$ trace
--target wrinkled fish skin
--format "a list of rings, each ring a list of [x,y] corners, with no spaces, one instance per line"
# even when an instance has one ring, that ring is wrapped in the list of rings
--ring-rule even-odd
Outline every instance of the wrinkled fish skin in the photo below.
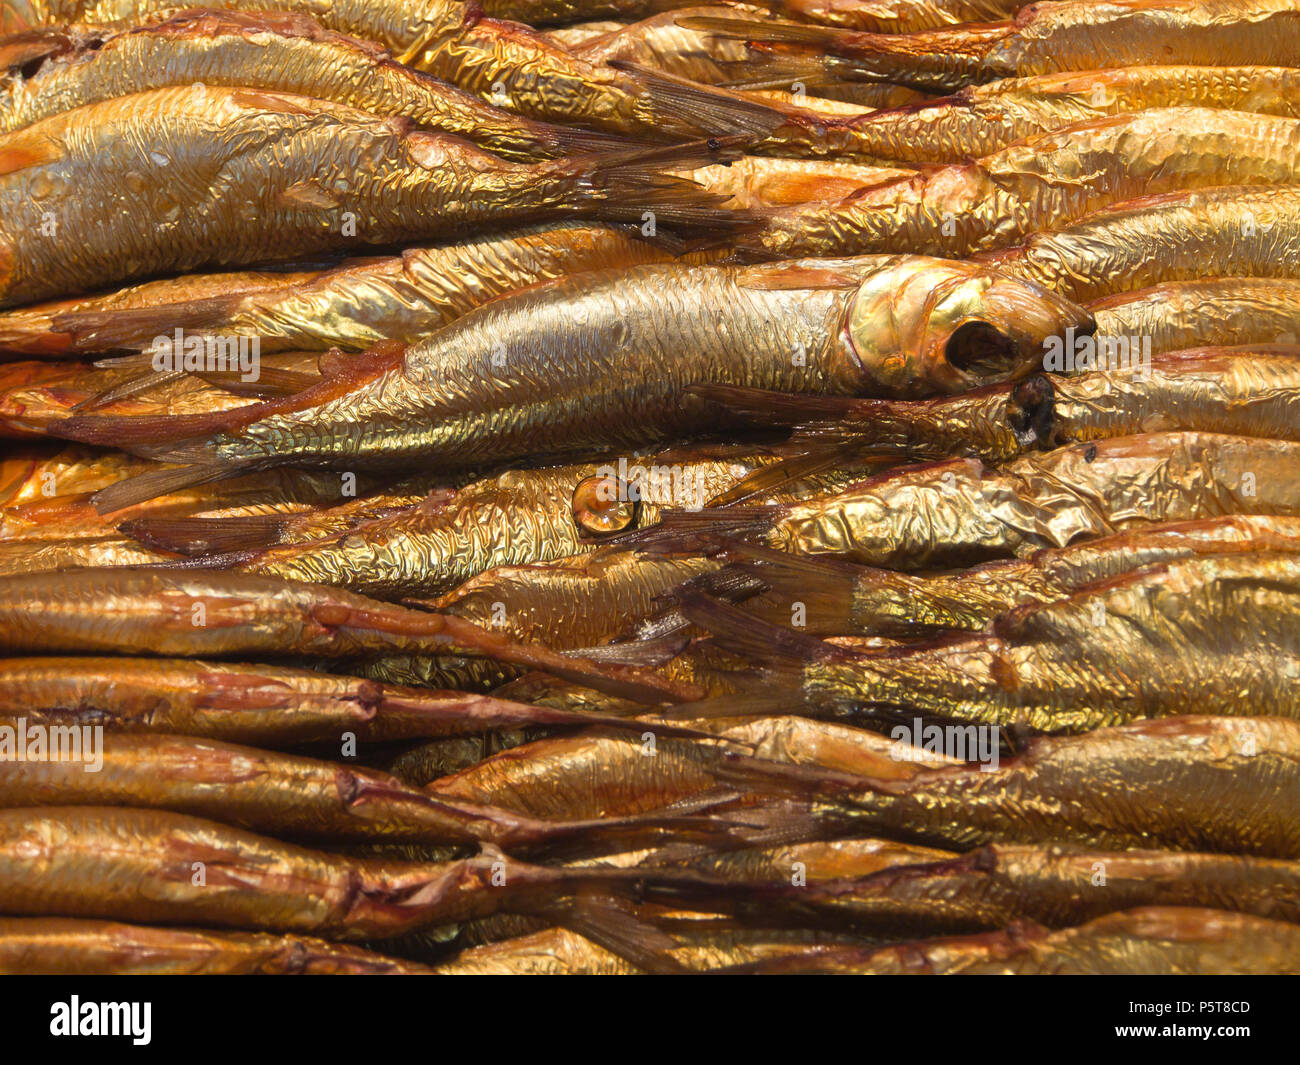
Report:
[[[547,738],[505,750],[468,769],[433,782],[428,789],[431,794],[502,807],[537,818],[577,820],[641,813],[671,804],[709,790],[716,782],[709,768],[718,762],[718,748],[695,741],[660,740],[653,758],[646,756],[643,744],[604,730],[593,730],[583,735]],[[884,779],[903,779],[917,773],[919,765],[892,758],[893,741],[857,728],[793,716],[724,720],[714,725],[720,738],[751,745],[760,756],[790,763],[812,765]],[[692,723],[708,729],[707,722]]]
[[[526,161],[599,149],[602,137],[548,126],[493,107],[473,95],[398,65],[382,50],[326,30],[306,15],[202,12],[175,16],[157,25],[133,28],[87,47],[75,33],[50,37],[50,55],[35,72],[14,78],[0,96],[0,132],[18,129],[63,111],[134,92],[196,83],[272,90],[337,102],[374,114],[408,118],[418,127],[468,138],[503,157]]]
[[[51,806],[116,806],[173,811],[288,838],[340,842],[375,840],[416,843],[493,843],[503,846],[525,846],[542,841],[567,827],[547,825],[505,810],[433,796],[405,786],[388,774],[326,761],[183,736],[109,734],[99,746],[96,771],[87,771],[85,763],[68,760],[25,761],[8,764],[0,775],[0,807]]]
[[[1029,285],[1012,285],[962,264],[923,258],[887,256],[780,263],[756,267],[654,266],[562,279],[483,306],[407,352],[402,364],[355,391],[317,408],[265,418],[236,435],[221,436],[191,459],[369,465],[454,455],[470,461],[503,458],[544,449],[634,445],[716,427],[717,411],[681,399],[684,385],[709,381],[793,391],[916,396],[1023,375],[1040,355],[1043,341],[1071,327],[1087,333],[1091,322],[1067,302]]]
[[[511,861],[505,887],[491,886],[493,857],[432,864],[356,859],[301,848],[206,820],[168,812],[96,807],[44,807],[0,810],[0,906],[9,915],[81,917],[303,933],[357,941],[391,936],[431,923],[462,920],[549,899],[557,889],[577,883],[599,881],[601,872],[552,870]]]
[[[1096,318],[1098,344],[1121,338],[1148,343],[1155,354],[1207,345],[1219,346],[1293,344],[1300,338],[1300,281],[1287,278],[1252,278],[1246,277],[1173,282],[1094,300],[1087,306]]]
[[[707,394],[758,423],[802,426],[793,439],[815,446],[846,440],[919,458],[965,455],[1000,464],[1037,450],[1066,443],[1160,431],[1196,431],[1284,440],[1297,438],[1300,416],[1300,346],[1276,345],[1201,349],[1152,355],[1149,365],[1085,370],[1066,376],[1037,375],[1014,385],[988,386],[951,397],[906,401],[787,396],[729,390]]]
[[[527,165],[503,161],[459,139],[411,130],[404,120],[378,117],[338,104],[266,91],[198,85],[144,92],[64,112],[0,137],[0,306],[60,296],[132,278],[208,265],[284,260],[351,245],[388,243],[456,235],[469,226],[540,220],[564,211],[581,214],[606,196],[591,164],[550,161]],[[79,233],[79,239],[51,238],[51,217],[57,234]],[[653,207],[648,196],[632,218]]]
[[[695,696],[694,691],[632,667],[600,665],[581,658],[562,656],[540,645],[523,645],[454,617],[406,609],[318,585],[243,574],[190,572],[143,567],[75,570],[0,578],[0,646],[10,652],[139,653],[163,656],[265,656],[320,655],[337,658],[361,654],[459,654],[491,658],[583,681],[621,697],[648,697],[651,702]]]
[[[1021,246],[980,256],[981,260],[1082,303],[1121,291],[1140,289],[1161,283],[1211,277],[1300,277],[1300,188],[1227,188],[1149,196],[1089,215],[1063,230],[1036,234]]]
[[[994,933],[919,941],[873,949],[825,948],[802,957],[793,955],[747,967],[745,971],[770,973],[803,972],[872,975],[1226,975],[1296,974],[1300,939],[1294,924],[1212,909],[1176,906],[1142,908],[1101,917],[1081,927],[1052,932],[1028,922]]]
[[[957,721],[1027,727],[1045,731],[1080,731],[1142,718],[1195,712],[1225,715],[1264,713],[1300,719],[1300,652],[1294,620],[1300,604],[1300,554],[1257,550],[1175,559],[1065,591],[1062,598],[1027,602],[995,618],[983,634],[949,637],[893,651],[816,663],[805,668],[802,694],[814,711],[855,717],[854,706],[905,706],[919,713],[936,713]]]
[[[970,84],[1062,71],[1091,71],[1100,67],[1127,68],[1159,63],[1196,66],[1286,65],[1294,61],[1300,34],[1300,14],[1289,0],[1164,0],[1156,5],[1143,0],[1061,0],[1022,7],[1011,19],[899,35],[859,33],[795,26],[720,23],[720,30],[758,40],[787,41],[826,51],[825,66],[850,78],[856,75],[882,76],[930,90],[954,91]]]
[[[777,13],[796,17],[803,21],[838,27],[884,33],[908,32],[972,22],[979,22],[1011,17],[1024,5],[1019,0],[775,0],[769,6]]]
[[[374,975],[430,973],[426,966],[399,958],[391,958],[355,947],[306,937],[245,932],[222,932],[205,929],[162,928],[116,922],[52,917],[30,918],[0,917],[0,973],[59,975],[327,974]]]
[[[1297,774],[1300,722],[1272,717],[1208,717],[1184,716],[1098,729],[1078,736],[1028,738],[1014,758],[1004,757],[991,773],[975,765],[929,769],[902,781],[875,781],[797,769],[796,789],[817,788],[811,809],[832,824],[846,824],[854,834],[879,832],[936,846],[965,849],[992,843],[1069,843],[1113,849],[1137,847],[1248,855],[1285,859],[1300,858],[1300,778]],[[789,767],[781,767],[773,786],[788,788]],[[743,773],[752,785],[767,773]]]
[[[571,273],[620,268],[670,260],[673,256],[616,227],[563,222],[498,236],[477,236],[444,246],[404,249],[399,256],[359,259],[311,272],[193,275],[129,287],[112,294],[19,309],[0,314],[0,347],[37,356],[110,349],[145,350],[163,328],[258,337],[261,351],[346,349],[360,350],[385,339],[414,342],[496,296]]]
[[[766,253],[776,255],[837,255],[893,252],[961,256],[1022,242],[1038,230],[1056,228],[1106,205],[1161,192],[1221,185],[1282,185],[1300,183],[1300,119],[1191,107],[1174,107],[1111,115],[1056,129],[967,164],[959,164],[871,189],[854,200],[836,205],[813,204],[773,213],[762,232],[745,242],[758,242]]]
[[[969,459],[955,459],[880,475],[833,497],[793,505],[778,512],[766,539],[771,545],[796,554],[834,553],[865,564],[917,569],[969,564],[1158,523],[1235,514],[1298,514],[1293,467],[1300,459],[1300,445],[1289,442],[1195,433],[1153,433],[1070,445],[1050,452],[1029,454],[994,472]]]
[[[914,574],[825,560],[808,565],[792,560],[786,573],[778,561],[767,559],[752,572],[774,589],[766,596],[777,603],[760,610],[746,602],[746,609],[775,621],[788,622],[792,599],[809,600],[805,628],[810,634],[921,635],[954,630],[980,631],[1002,613],[1029,602],[1047,603],[1070,595],[1086,584],[1119,576],[1143,566],[1200,555],[1268,550],[1300,552],[1300,517],[1232,516],[1154,526],[1056,548],[1045,548],[1023,558],[992,562],[944,573]]]
[[[415,597],[448,592],[480,572],[502,565],[522,565],[576,555],[600,546],[576,521],[572,509],[574,491],[585,482],[619,468],[617,459],[554,467],[511,470],[470,483],[447,500],[374,522],[336,538],[268,550],[238,565],[246,572],[343,587],[382,598]],[[629,464],[679,469],[689,484],[702,488],[706,498],[731,487],[754,470],[773,460],[759,452],[732,458],[673,453],[629,458]],[[664,509],[683,501],[653,497],[642,499],[633,519],[639,528],[655,523]]]
[[[1150,905],[1210,906],[1294,924],[1300,911],[1300,863],[1232,855],[1194,854],[1153,850],[1113,851],[995,844],[952,859],[925,864],[896,866],[861,879],[815,885],[808,909],[823,909],[857,931],[880,928],[893,935],[998,930],[1024,918],[1051,927],[1073,926],[1121,910]],[[784,888],[779,894],[798,903],[797,890]]]

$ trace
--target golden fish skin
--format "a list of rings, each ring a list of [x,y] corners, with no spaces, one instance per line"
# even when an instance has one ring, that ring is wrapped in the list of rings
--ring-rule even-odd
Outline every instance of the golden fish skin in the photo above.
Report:
[[[0,905],[8,915],[81,917],[301,933],[351,941],[395,936],[422,926],[466,920],[504,909],[528,909],[582,885],[607,883],[611,875],[605,871],[550,869],[510,860],[505,885],[493,886],[493,856],[437,864],[355,859],[309,850],[202,819],[161,811],[88,807],[44,807],[0,810]]]
[[[175,556],[154,551],[142,547],[130,538],[108,536],[61,540],[46,540],[35,542],[13,541],[0,544],[0,577],[40,572],[51,572],[80,567],[114,567],[158,565],[173,561]]]
[[[835,496],[782,508],[765,536],[770,545],[795,554],[836,554],[864,564],[909,569],[938,568],[1003,558],[1158,523],[1240,514],[1298,515],[1300,503],[1293,490],[1300,447],[1291,442],[1186,432],[1142,434],[1069,445],[1050,452],[1027,454],[993,473],[974,460],[954,459],[880,475]]]
[[[1013,17],[1023,5],[1019,0],[776,0],[770,5],[774,12],[808,22],[843,28],[881,33],[902,33],[974,22],[990,21]]]
[[[687,176],[715,194],[728,196],[730,205],[742,209],[780,207],[809,202],[838,202],[874,185],[907,176],[906,170],[868,166],[856,163],[802,158],[792,159],[753,155],[747,155],[734,162],[691,171]]]
[[[875,781],[786,766],[726,772],[756,788],[769,775],[773,789],[815,790],[812,814],[833,825],[851,825],[852,834],[879,833],[960,850],[992,843],[1075,844],[1113,849],[1158,848],[1290,859],[1300,858],[1300,782],[1296,772],[1300,722],[1274,717],[1205,717],[1189,715],[1096,729],[1081,735],[1031,738],[989,773],[975,765],[926,769],[902,781]]]
[[[955,630],[980,631],[1001,614],[1026,603],[1047,603],[1071,595],[1085,585],[1126,574],[1142,566],[1200,555],[1261,551],[1300,552],[1300,518],[1244,515],[1158,525],[1055,548],[1045,548],[1020,559],[989,562],[967,569],[943,573],[909,574],[830,560],[792,560],[785,566],[774,557],[764,555],[761,566],[745,568],[772,589],[765,596],[745,602],[745,610],[773,622],[788,623],[792,601],[806,602],[805,631],[815,635],[856,634],[908,636]]]
[[[34,918],[0,917],[0,973],[57,975],[330,974],[369,975],[425,974],[432,971],[419,963],[384,956],[361,948],[299,936],[131,925],[118,922],[52,917]]]
[[[1097,344],[1110,343],[1112,338],[1138,338],[1156,353],[1205,346],[1294,345],[1300,337],[1300,281],[1280,278],[1215,278],[1193,281],[1173,282],[1097,300],[1088,305],[1097,322]]]
[[[678,209],[627,187],[607,211],[599,207],[626,180],[648,192],[638,165],[634,179],[619,178],[622,155],[514,165],[458,139],[412,131],[404,120],[378,117],[338,104],[268,91],[197,85],[144,92],[58,114],[0,138],[0,307],[68,294],[141,276],[209,265],[281,260],[352,246],[454,236],[472,225],[507,225],[567,213],[636,218],[653,209],[662,223],[670,223]],[[681,166],[716,162],[715,152],[685,150]],[[78,241],[50,239],[51,226],[59,234],[79,233]],[[681,202],[684,186],[668,194]]]
[[[1062,230],[1036,234],[1023,245],[978,256],[1011,275],[1031,280],[1082,303],[1121,291],[1141,289],[1160,283],[1212,277],[1300,277],[1300,187],[1278,188],[1228,187],[1145,197],[1089,215]]]
[[[1158,5],[1139,0],[1064,0],[1021,8],[1012,19],[900,34],[863,33],[794,24],[688,19],[685,25],[753,40],[798,45],[825,53],[824,66],[846,77],[880,77],[931,90],[954,91],[970,84],[1055,72],[1137,67],[1159,63],[1194,66],[1286,65],[1293,63],[1300,40],[1300,14],[1289,0],[1163,0]]]
[[[525,646],[456,618],[402,608],[317,585],[242,574],[208,573],[140,567],[69,570],[55,574],[26,574],[0,578],[0,646],[9,652],[140,653],[161,656],[258,656],[322,655],[335,658],[368,653],[463,654],[493,658],[588,683],[620,697],[645,697],[654,702],[696,696],[694,691],[638,669],[563,656],[539,645]]]
[[[1297,973],[1300,939],[1294,924],[1212,909],[1176,906],[1141,908],[1105,916],[1080,927],[1051,932],[1026,921],[1000,932],[919,941],[873,949],[825,948],[801,957],[793,955],[749,966],[745,971],[771,973],[830,973],[868,975],[1258,975]]]
[[[1244,713],[1300,718],[1300,701],[1295,682],[1300,653],[1294,639],[1300,580],[1300,552],[1238,551],[1226,554],[1179,557],[1062,591],[1060,598],[1032,598],[993,619],[985,633],[955,636],[883,653],[835,659],[806,666],[802,692],[812,711],[854,718],[853,706],[905,706],[921,714],[936,713],[952,720],[1049,731],[1079,731],[1144,718],[1195,712],[1228,716]]]
[[[834,397],[806,397],[726,389],[705,391],[705,395],[756,424],[800,426],[791,439],[816,449],[846,440],[916,458],[962,455],[1000,464],[1036,450],[1073,442],[1159,431],[1196,431],[1295,440],[1300,419],[1300,346],[1278,345],[1213,348],[1155,354],[1140,374],[1132,367],[1085,370],[1069,376],[1037,375],[1011,386],[989,386],[956,396],[914,401],[865,400]]]
[[[727,39],[687,29],[676,24],[680,16],[711,16],[719,18],[746,18],[763,17],[762,9],[746,5],[683,7],[653,15],[599,37],[568,46],[570,52],[595,64],[603,64],[618,60],[656,69],[700,83],[718,85],[728,81],[736,68],[752,60],[751,51],[743,40]]]
[[[753,238],[766,253],[780,256],[861,254],[891,252],[960,256],[1020,243],[1039,230],[1059,228],[1092,211],[1121,201],[1164,192],[1222,185],[1283,185],[1300,183],[1300,119],[1193,107],[1170,107],[1110,115],[1055,129],[970,163],[954,165],[872,189],[850,201],[835,205],[810,204],[770,214],[765,229]]]
[[[434,967],[440,975],[630,975],[642,972],[634,962],[619,957],[576,933],[562,928],[553,928],[472,948]],[[687,930],[674,937],[677,945],[667,949],[667,955],[689,970],[702,971],[781,958],[794,953],[801,958],[830,948],[838,939],[813,930],[793,929],[788,930],[719,928],[708,927],[709,922],[700,921],[701,928]]]
[[[811,890],[783,888],[773,893],[819,915],[821,923],[833,918],[838,928],[900,936],[995,930],[1025,919],[1050,927],[1073,926],[1108,914],[1141,906],[1202,906],[1295,923],[1300,912],[1300,863],[1235,855],[1195,854],[1155,850],[1116,851],[998,844],[947,860],[916,866],[898,866],[858,879],[807,885]]]
[[[124,288],[112,294],[0,312],[0,348],[37,356],[112,349],[145,350],[161,332],[175,329],[258,337],[261,351],[346,349],[360,350],[386,339],[414,342],[496,296],[568,274],[669,261],[672,255],[616,227],[563,222],[497,236],[478,236],[444,246],[405,249],[400,256],[354,259],[319,271],[278,273],[193,275]]]
[[[197,83],[271,90],[339,103],[378,115],[407,117],[416,127],[464,137],[501,156],[523,162],[605,148],[618,142],[600,135],[541,124],[494,107],[462,90],[399,65],[381,49],[326,30],[307,15],[204,12],[174,16],[158,24],[134,28],[86,46],[75,31],[49,36],[50,54],[33,73],[15,75],[0,94],[0,133],[18,129],[63,111],[146,90]]]
[[[312,465],[347,463],[349,467],[459,456],[483,461],[542,451],[646,444],[669,436],[716,429],[716,410],[680,399],[685,384],[711,382],[809,392],[913,396],[1019,377],[1041,358],[1043,342],[1070,327],[1087,334],[1091,322],[1071,304],[1036,288],[946,260],[886,256],[844,260],[811,260],[751,267],[666,265],[574,276],[483,305],[406,353],[402,363],[328,405],[269,417],[185,453],[187,462],[296,462]],[[77,420],[60,429],[73,436],[97,423]]]
[[[718,762],[718,748],[691,740],[661,739],[652,758],[645,755],[643,745],[600,729],[586,734],[548,738],[505,750],[464,771],[433,781],[426,790],[433,795],[503,807],[541,819],[581,820],[642,813],[672,804],[708,790],[717,783],[709,768]],[[813,765],[886,779],[903,779],[919,771],[918,765],[891,758],[893,742],[870,732],[807,718],[784,716],[721,721],[711,726],[721,738],[751,744],[763,757],[800,765]],[[695,727],[710,728],[709,722],[687,721]]]
[[[516,566],[495,567],[469,579],[452,591],[420,605],[489,627],[495,623],[517,639],[536,640],[563,651],[607,644],[653,608],[657,599],[696,575],[716,569],[718,564],[706,558],[672,558],[614,550]]]
[[[1056,128],[1111,114],[1185,105],[1299,118],[1300,67],[1206,67],[1165,65],[1012,78],[970,87],[914,110],[879,113],[856,123],[863,151],[870,150],[865,139],[873,133],[880,139],[874,150],[879,157],[910,163],[957,163],[990,155],[1014,144]]]
[[[332,538],[272,548],[236,564],[246,572],[344,587],[382,598],[412,598],[449,592],[479,573],[500,565],[523,565],[576,555],[597,549],[601,541],[577,523],[573,511],[574,492],[582,485],[619,469],[617,458],[609,461],[507,471],[475,481],[449,495],[439,494],[420,506]],[[679,486],[702,489],[704,500],[729,488],[761,466],[776,460],[757,450],[731,458],[668,452],[657,455],[628,457],[628,465],[680,471]],[[634,527],[652,525],[668,507],[694,501],[649,493],[634,510]]]
[[[275,749],[313,743],[339,742],[349,732],[364,744],[481,734],[502,728],[594,722],[590,715],[566,718],[562,712],[463,692],[385,685],[357,677],[283,666],[168,659],[49,657],[4,659],[0,678],[0,720],[13,724],[20,718],[47,726],[95,724],[115,732],[183,735]]]
[[[89,772],[85,762],[57,760],[8,762],[0,773],[0,807],[120,806],[173,811],[284,837],[331,842],[379,840],[412,843],[488,843],[513,848],[528,847],[581,833],[590,835],[594,826],[545,823],[516,813],[408,788],[390,775],[359,767],[191,737],[105,732]]]

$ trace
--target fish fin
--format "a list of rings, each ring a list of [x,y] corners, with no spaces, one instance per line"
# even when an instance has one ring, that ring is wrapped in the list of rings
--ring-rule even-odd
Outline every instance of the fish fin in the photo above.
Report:
[[[869,464],[874,468],[898,463],[897,455],[871,451],[851,439],[843,442],[816,441],[806,454],[793,456],[753,471],[726,490],[708,501],[708,507],[721,507],[744,503],[754,497],[784,490],[820,473],[851,463],[864,466]]]
[[[99,490],[91,496],[91,503],[100,514],[107,514],[191,487],[208,483],[232,476],[234,471],[227,467],[214,465],[187,465],[147,472],[126,479]]]
[[[811,421],[837,421],[854,416],[864,405],[864,401],[853,397],[784,393],[737,386],[698,383],[688,385],[684,391],[751,421],[765,425],[791,426]]]
[[[29,130],[19,130],[6,135],[0,145],[0,177],[26,169],[51,164],[63,158],[64,149],[56,139],[46,134]]]
[[[695,591],[686,591],[677,598],[683,615],[694,624],[710,632],[724,649],[761,663],[787,668],[817,661],[833,661],[856,657],[850,652],[817,638],[762,620],[739,608]]]
[[[767,21],[707,16],[680,16],[673,21],[680,27],[718,37],[738,40],[807,45],[828,49],[842,38],[860,36],[839,29],[819,25],[772,20]]]
[[[687,968],[671,957],[669,952],[678,945],[670,936],[636,917],[627,905],[611,895],[596,895],[588,891],[581,893],[568,904],[555,909],[552,915],[557,922],[630,963],[645,974],[672,975],[688,972]]]
[[[286,528],[286,519],[275,515],[246,515],[219,518],[159,517],[146,517],[129,520],[117,526],[118,531],[151,549],[186,555],[253,551],[276,545]]]
[[[256,381],[248,381],[237,371],[196,372],[191,375],[232,395],[247,396],[253,398],[274,398],[299,394],[320,383],[320,376],[311,374],[271,367],[261,367]]]
[[[738,602],[765,591],[767,587],[761,579],[747,572],[740,572],[737,567],[725,567],[717,571],[698,575],[686,581],[676,589],[657,598],[654,611],[635,621],[621,635],[629,640],[644,641],[660,640],[682,632],[691,625],[678,608],[674,594],[678,590],[696,590],[729,602]]]
[[[645,146],[634,139],[614,134],[591,130],[579,127],[555,125],[547,125],[547,132],[553,139],[557,149],[564,155],[593,155],[611,152],[635,150]]]
[[[778,104],[725,89],[704,85],[670,73],[624,60],[610,60],[608,66],[634,76],[646,86],[649,105],[657,116],[699,129],[702,134],[724,137],[738,137],[750,142],[764,139],[790,121],[790,115]]]
[[[157,336],[169,335],[178,327],[190,332],[219,326],[229,321],[230,316],[242,297],[237,295],[220,295],[198,299],[173,302],[146,307],[103,310],[71,311],[51,316],[50,331],[70,336],[73,346],[79,350],[147,349]]]
[[[94,410],[142,393],[184,377],[184,372],[171,370],[161,371],[147,370],[146,372],[134,375],[81,401],[70,408],[73,413]]]
[[[564,654],[588,659],[593,661],[649,668],[661,665],[676,656],[686,645],[688,639],[674,635],[651,638],[564,651]]]
[[[611,538],[607,542],[663,553],[694,553],[714,547],[720,539],[745,537],[764,533],[770,529],[781,508],[774,506],[737,506],[731,507],[706,508],[699,510],[671,509],[664,512],[660,521],[643,529]]]
[[[132,416],[91,415],[75,416],[51,424],[49,434],[80,442],[134,449],[143,445],[162,444],[195,439],[223,432],[233,432],[266,417],[309,409],[354,390],[381,375],[400,366],[405,348],[394,342],[382,342],[368,351],[355,356],[330,359],[328,353],[320,359],[321,379],[303,391],[287,396],[220,411],[182,415]],[[179,460],[193,461],[208,456],[202,448],[196,451],[176,450],[175,457]],[[173,452],[163,451],[157,457],[171,457]]]
[[[629,152],[577,157],[556,162],[575,178],[575,209],[593,210],[603,219],[641,223],[648,211],[660,224],[677,224],[728,231],[750,224],[750,216],[742,210],[724,207],[728,197],[711,192],[692,180],[669,172],[690,170],[739,158],[739,138],[717,139],[641,149]]]

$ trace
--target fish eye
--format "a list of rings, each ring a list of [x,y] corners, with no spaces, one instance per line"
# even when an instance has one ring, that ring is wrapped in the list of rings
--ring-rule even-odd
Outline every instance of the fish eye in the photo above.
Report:
[[[572,514],[579,529],[592,536],[609,536],[629,529],[636,520],[639,502],[621,479],[615,476],[597,475],[582,480],[575,488],[572,499]]]

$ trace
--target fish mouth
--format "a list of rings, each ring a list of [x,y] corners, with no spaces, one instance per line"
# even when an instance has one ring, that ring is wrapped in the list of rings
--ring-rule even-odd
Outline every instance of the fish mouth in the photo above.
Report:
[[[977,319],[965,322],[955,329],[944,344],[944,359],[953,368],[970,377],[980,380],[994,380],[1007,378],[1019,372],[1025,361],[1021,345],[1014,338],[991,323]]]

